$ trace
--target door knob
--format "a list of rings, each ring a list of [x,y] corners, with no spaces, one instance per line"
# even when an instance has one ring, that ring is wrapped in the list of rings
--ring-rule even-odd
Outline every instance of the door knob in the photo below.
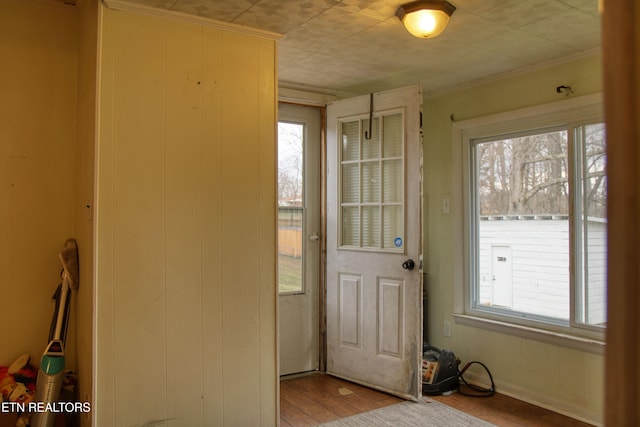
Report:
[[[415,264],[413,260],[411,259],[409,259],[402,264],[402,268],[408,270],[413,270],[415,266]]]

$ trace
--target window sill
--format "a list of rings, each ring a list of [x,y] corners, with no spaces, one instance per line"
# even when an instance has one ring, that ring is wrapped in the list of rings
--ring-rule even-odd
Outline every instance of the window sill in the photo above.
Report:
[[[484,329],[491,331],[539,341],[546,343],[570,348],[599,355],[604,355],[605,346],[605,342],[600,340],[587,338],[525,326],[475,316],[460,314],[454,314],[453,316],[456,323],[461,325]]]

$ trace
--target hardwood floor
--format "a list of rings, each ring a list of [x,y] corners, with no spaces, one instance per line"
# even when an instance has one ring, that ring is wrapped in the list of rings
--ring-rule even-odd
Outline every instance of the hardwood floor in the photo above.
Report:
[[[401,402],[401,399],[327,375],[316,373],[310,375],[281,380],[280,394],[280,419],[282,427],[309,427]],[[490,398],[474,398],[455,393],[448,396],[428,396],[428,397],[499,426],[538,427],[546,426],[579,427],[587,427],[587,424],[497,393]]]
[[[534,405],[497,393],[490,397],[484,398],[476,398],[463,395],[458,392],[447,396],[429,396],[430,398],[501,427],[521,426],[526,427],[541,427],[546,426],[569,427],[586,427],[591,425]]]
[[[307,427],[342,418],[401,402],[401,399],[323,374],[314,374],[310,375],[281,381],[280,394],[280,418],[282,427]]]

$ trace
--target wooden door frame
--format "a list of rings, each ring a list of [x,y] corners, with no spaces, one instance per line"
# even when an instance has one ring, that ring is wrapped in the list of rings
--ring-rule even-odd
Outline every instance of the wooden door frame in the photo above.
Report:
[[[318,325],[319,329],[318,338],[318,372],[326,372],[326,357],[327,353],[326,340],[326,143],[326,104],[334,98],[332,97],[316,102],[306,99],[295,97],[279,95],[278,103],[287,104],[302,107],[317,108],[320,113],[320,185],[320,217],[319,219],[320,251],[318,282]],[[291,91],[285,91],[287,94]]]
[[[320,245],[319,298],[319,325],[320,329],[319,334],[319,372],[326,372],[327,356],[327,301],[326,265],[327,243],[326,239],[327,227],[327,185],[326,166],[327,158],[326,154],[327,142],[326,130],[327,116],[327,109],[326,105],[321,110],[321,134],[320,138],[321,144],[321,162],[320,183],[321,187],[320,192],[320,205],[321,209],[320,220],[321,238]]]
[[[605,359],[605,426],[636,425],[640,422],[640,367],[638,363],[640,356],[640,315],[637,310],[640,303],[640,253],[636,245],[640,238],[640,169],[640,55],[638,51],[640,44],[640,7],[636,0],[601,1],[602,6],[603,64],[605,115],[607,129],[608,187],[608,317]]]

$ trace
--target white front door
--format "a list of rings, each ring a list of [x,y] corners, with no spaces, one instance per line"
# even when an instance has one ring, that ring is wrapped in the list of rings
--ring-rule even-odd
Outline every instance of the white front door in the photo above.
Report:
[[[327,373],[376,388],[415,401],[421,394],[422,321],[421,239],[421,175],[422,153],[420,129],[421,92],[417,86],[373,94],[373,110],[370,95],[338,101],[328,106],[327,133]]]
[[[492,305],[512,308],[513,304],[512,266],[511,263],[511,247],[502,245],[491,245],[492,261]]]
[[[319,337],[318,312],[320,241],[320,193],[321,111],[317,108],[286,104],[279,104],[278,156],[278,260],[279,304],[280,375],[284,375],[317,370],[319,365]]]

